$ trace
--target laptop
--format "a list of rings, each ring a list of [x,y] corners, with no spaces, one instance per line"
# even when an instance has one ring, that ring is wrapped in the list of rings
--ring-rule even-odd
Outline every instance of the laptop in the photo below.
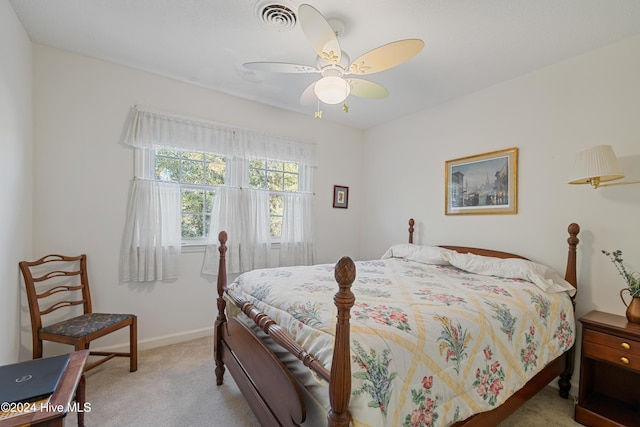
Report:
[[[65,355],[36,359],[29,361],[8,365],[0,366],[0,403],[7,402],[32,402],[46,398],[54,392],[70,359],[70,353]]]

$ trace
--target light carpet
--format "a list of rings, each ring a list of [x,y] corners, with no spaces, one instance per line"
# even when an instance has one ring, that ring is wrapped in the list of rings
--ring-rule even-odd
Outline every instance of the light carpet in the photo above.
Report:
[[[132,374],[128,370],[128,359],[116,358],[86,373],[86,398],[91,410],[85,413],[85,424],[89,427],[121,427],[132,426],[141,427],[244,426],[258,426],[257,421],[229,373],[225,373],[225,384],[216,387],[215,380],[212,337],[199,339],[140,352],[138,358],[138,371]],[[556,389],[548,386],[498,427],[573,427],[581,425],[573,421],[574,399],[560,399]],[[65,424],[70,427],[77,427],[76,413],[69,413]]]

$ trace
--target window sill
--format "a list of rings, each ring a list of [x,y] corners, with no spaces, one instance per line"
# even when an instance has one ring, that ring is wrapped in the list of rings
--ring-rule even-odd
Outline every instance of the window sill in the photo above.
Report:
[[[190,244],[182,244],[181,249],[181,253],[204,253],[207,245],[204,243],[192,243]],[[280,249],[280,242],[272,242],[270,245],[271,250],[276,250]],[[216,248],[218,245],[216,243]]]
[[[181,253],[204,253],[206,249],[206,244],[183,244],[181,247]]]

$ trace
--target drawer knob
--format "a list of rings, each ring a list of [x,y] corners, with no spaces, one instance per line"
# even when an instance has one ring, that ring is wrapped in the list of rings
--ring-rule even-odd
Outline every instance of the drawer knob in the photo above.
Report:
[[[620,360],[623,364],[629,364],[630,362],[628,358],[626,357],[621,357]]]
[[[626,350],[629,350],[630,349],[630,345],[626,342],[622,342],[621,345],[622,348]]]

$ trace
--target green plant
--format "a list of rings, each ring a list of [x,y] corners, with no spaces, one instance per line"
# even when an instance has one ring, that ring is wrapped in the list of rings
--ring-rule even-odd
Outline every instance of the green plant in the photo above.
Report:
[[[609,257],[621,276],[623,277],[627,285],[628,290],[632,297],[640,297],[640,273],[636,272],[628,272],[625,267],[623,263],[622,254],[622,250],[617,250],[612,252],[608,252],[602,249],[602,253]]]

